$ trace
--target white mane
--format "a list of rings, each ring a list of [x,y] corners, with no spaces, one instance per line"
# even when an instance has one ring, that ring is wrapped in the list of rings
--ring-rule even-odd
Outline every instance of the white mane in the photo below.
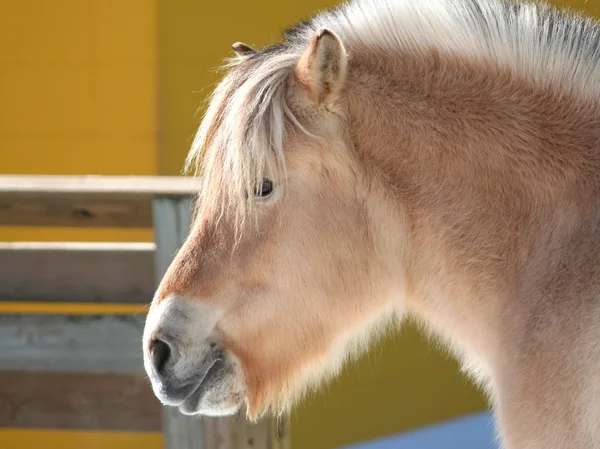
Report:
[[[284,43],[238,59],[229,65],[231,70],[215,91],[189,154],[186,168],[201,169],[204,205],[233,206],[238,216],[253,205],[253,189],[264,177],[278,179],[284,167],[283,143],[287,123],[297,123],[285,101],[285,81],[315,32],[324,27],[333,31],[341,38],[351,57],[354,50],[376,46],[390,51],[434,47],[440,51],[490,61],[536,80],[558,85],[563,89],[596,100],[600,93],[600,29],[594,20],[577,15],[564,13],[544,4],[520,4],[498,0],[358,0],[331,11],[322,13],[288,31]]]
[[[307,42],[315,31],[322,27],[328,28],[338,34],[350,52],[356,47],[383,46],[392,51],[398,49],[432,47],[442,52],[457,54],[490,61],[545,82],[565,84],[593,97],[598,97],[600,84],[600,28],[595,20],[579,15],[562,12],[546,4],[491,0],[359,0],[318,16],[295,32],[300,47]]]

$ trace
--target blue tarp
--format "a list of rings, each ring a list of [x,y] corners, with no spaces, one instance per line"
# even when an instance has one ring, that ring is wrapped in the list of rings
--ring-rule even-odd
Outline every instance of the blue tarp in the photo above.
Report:
[[[496,441],[494,426],[491,414],[487,413],[479,413],[477,414],[469,415],[395,436],[387,437],[346,447],[339,449],[500,449]]]

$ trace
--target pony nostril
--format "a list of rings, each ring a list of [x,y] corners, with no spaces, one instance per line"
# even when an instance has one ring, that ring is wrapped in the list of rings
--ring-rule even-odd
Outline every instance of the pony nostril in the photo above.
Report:
[[[153,365],[155,369],[158,374],[162,374],[163,371],[166,364],[169,360],[171,356],[171,349],[169,345],[165,342],[159,339],[152,340],[151,349],[151,356]]]

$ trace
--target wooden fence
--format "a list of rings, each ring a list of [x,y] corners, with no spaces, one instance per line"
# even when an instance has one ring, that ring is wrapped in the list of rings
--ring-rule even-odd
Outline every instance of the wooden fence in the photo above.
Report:
[[[0,420],[11,427],[143,431],[163,431],[166,449],[289,449],[288,423],[267,419],[252,425],[241,416],[214,419],[187,417],[172,408],[162,408],[152,393],[142,365],[141,339],[145,315],[155,287],[188,232],[195,184],[192,179],[179,177],[22,176],[0,176],[0,226],[32,226],[150,228],[154,230],[154,243],[58,243],[16,242],[0,243]]]

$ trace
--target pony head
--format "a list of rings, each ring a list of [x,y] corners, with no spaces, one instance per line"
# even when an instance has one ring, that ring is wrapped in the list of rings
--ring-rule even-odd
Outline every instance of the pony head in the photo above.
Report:
[[[348,55],[341,40],[327,28],[314,31],[303,47],[288,44],[257,51],[239,42],[233,46],[239,56],[214,93],[187,163],[200,169],[201,191],[190,233],[158,287],[145,328],[144,343],[145,366],[157,395],[164,402],[190,414],[223,415],[234,413],[246,402],[249,417],[257,417],[262,411],[284,409],[308,387],[337,372],[346,356],[390,310],[390,297],[384,289],[388,276],[381,252],[382,245],[372,223],[374,212],[367,196],[371,189],[349,139],[349,124],[345,94]],[[386,225],[384,217],[374,227]]]

